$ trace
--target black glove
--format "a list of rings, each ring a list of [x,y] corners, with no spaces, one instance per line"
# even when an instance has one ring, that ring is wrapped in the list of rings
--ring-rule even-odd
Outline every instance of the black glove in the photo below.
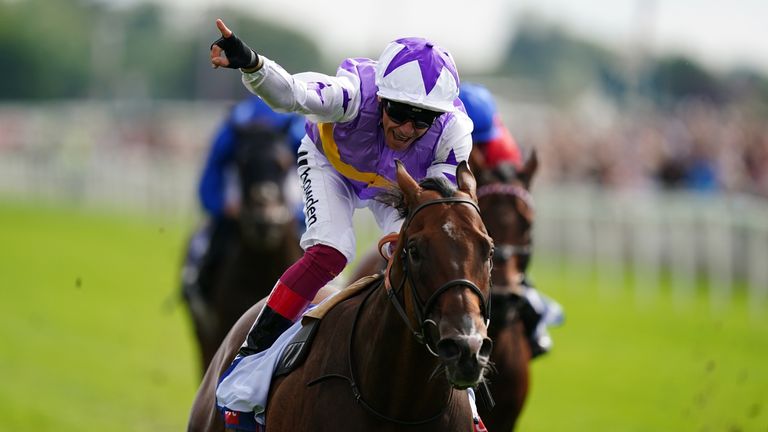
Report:
[[[256,66],[259,62],[259,56],[249,47],[244,43],[233,33],[231,36],[226,38],[222,37],[215,41],[211,46],[211,48],[216,45],[223,49],[225,55],[229,62],[228,68],[236,69],[241,68],[246,69],[250,69]]]

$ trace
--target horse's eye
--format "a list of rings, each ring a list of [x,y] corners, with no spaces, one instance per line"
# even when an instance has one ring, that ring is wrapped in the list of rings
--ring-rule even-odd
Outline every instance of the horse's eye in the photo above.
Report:
[[[408,253],[410,257],[413,261],[418,261],[420,257],[419,254],[418,249],[415,244],[409,244],[408,247]]]
[[[492,270],[493,268],[493,264],[494,260],[493,259],[495,251],[495,248],[492,247],[489,254],[488,260],[489,266],[489,270]]]

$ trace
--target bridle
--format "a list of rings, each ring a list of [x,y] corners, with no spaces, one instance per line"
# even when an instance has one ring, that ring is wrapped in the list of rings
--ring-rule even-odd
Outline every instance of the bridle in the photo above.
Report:
[[[516,256],[521,257],[523,261],[520,265],[517,283],[525,283],[527,266],[532,252],[532,241],[530,237],[525,244],[513,244],[494,241],[494,254],[493,258],[495,262],[505,263]],[[535,206],[532,195],[522,186],[505,183],[490,183],[477,188],[478,201],[483,197],[494,195],[506,196],[521,200],[532,212]],[[498,310],[502,315],[495,318],[494,325],[501,325],[505,322],[515,321],[519,316],[519,308],[525,300],[521,294],[513,292],[492,292],[491,298],[505,306]]]
[[[509,196],[519,199],[530,209],[534,210],[534,203],[532,195],[522,186],[503,183],[492,183],[481,186],[477,190],[477,194],[478,200],[483,197],[491,195],[496,195]],[[517,244],[503,243],[494,241],[494,261],[505,262],[515,256],[530,257],[533,248],[532,241],[530,239],[524,244]],[[526,269],[520,269],[524,273]]]
[[[474,282],[463,278],[451,280],[443,284],[440,288],[433,292],[425,302],[420,297],[408,265],[411,259],[409,249],[404,238],[400,258],[403,269],[403,276],[396,289],[392,288],[390,272],[395,260],[393,256],[384,256],[388,261],[384,277],[384,285],[389,299],[411,332],[419,343],[424,345],[431,354],[437,357],[437,349],[428,329],[435,329],[438,325],[432,320],[427,318],[438,299],[445,291],[457,286],[463,286],[468,288],[481,299],[481,311],[487,328],[490,318],[490,296],[486,299],[484,294]],[[480,214],[480,209],[474,201],[464,198],[441,198],[422,203],[408,215],[401,230],[405,238],[409,226],[419,211],[429,206],[440,204],[468,204]],[[405,287],[406,281],[410,282],[412,298],[414,305],[414,310],[419,329],[415,329],[399,298]],[[378,245],[381,252],[383,245],[397,239],[397,235],[393,234],[382,239]]]
[[[424,344],[432,355],[438,356],[432,340],[425,331],[428,325],[436,326],[433,320],[425,320],[440,295],[449,289],[456,286],[466,286],[481,298],[481,309],[487,328],[490,318],[490,295],[487,300],[475,283],[467,279],[454,279],[444,284],[429,297],[424,303],[416,291],[416,286],[408,269],[407,263],[410,257],[405,245],[399,256],[402,262],[404,275],[399,284],[397,290],[393,289],[390,282],[390,272],[395,256],[382,256],[389,261],[384,276],[384,284],[387,295],[406,324],[419,343]],[[352,355],[355,329],[360,318],[365,304],[369,298],[376,290],[371,289],[360,304],[353,321],[349,339],[348,359],[349,369],[349,376],[334,373],[321,376],[306,383],[308,387],[330,378],[338,378],[346,380],[350,385],[354,398],[367,411],[380,419],[397,424],[411,426],[429,423],[443,416],[451,401],[454,391],[450,391],[446,401],[440,411],[433,415],[419,420],[405,420],[394,418],[382,413],[370,405],[364,398],[355,378]],[[443,204],[469,204],[480,214],[480,209],[474,201],[463,198],[442,198],[423,203],[410,213],[404,222],[401,231],[405,238],[407,229],[417,213],[424,208],[432,205]],[[398,297],[399,292],[403,291],[406,281],[410,282],[412,294],[419,326],[418,330],[414,329],[408,316]],[[397,241],[399,234],[391,234],[382,238],[379,243],[380,253],[385,245]]]

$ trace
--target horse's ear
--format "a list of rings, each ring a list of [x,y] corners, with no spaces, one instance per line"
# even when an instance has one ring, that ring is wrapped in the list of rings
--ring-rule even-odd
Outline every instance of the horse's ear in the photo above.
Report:
[[[459,163],[457,168],[456,175],[457,185],[459,190],[471,196],[473,200],[477,201],[476,190],[476,181],[474,176],[471,171],[467,162],[463,161]]]
[[[534,219],[534,209],[527,203],[522,200],[516,200],[515,206],[517,210],[523,217],[526,220],[528,224],[532,224]]]
[[[406,202],[409,206],[415,204],[417,201],[420,190],[420,187],[407,171],[401,160],[395,160],[396,168],[396,175],[397,183],[404,195]]]
[[[470,169],[475,176],[476,181],[478,185],[484,185],[494,181],[492,170],[489,169],[485,158],[480,150],[474,147],[470,154],[468,162]]]
[[[487,163],[485,157],[482,153],[477,147],[473,147],[472,151],[470,152],[469,159],[469,165],[472,172],[476,173],[480,173],[484,171],[488,170]]]
[[[523,168],[518,172],[518,176],[524,184],[527,190],[529,188],[532,179],[537,169],[538,165],[538,161],[537,154],[535,149],[533,149],[528,159],[523,166]]]

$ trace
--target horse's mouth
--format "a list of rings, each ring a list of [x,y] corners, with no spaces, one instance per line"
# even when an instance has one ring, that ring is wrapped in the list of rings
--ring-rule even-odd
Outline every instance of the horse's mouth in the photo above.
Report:
[[[468,388],[477,386],[485,378],[485,374],[489,367],[486,360],[486,362],[478,362],[474,364],[458,365],[460,364],[448,365],[447,364],[445,370],[447,379],[454,388],[462,390]]]
[[[489,338],[478,335],[473,336],[450,337],[442,339],[437,345],[437,352],[449,384],[458,389],[464,389],[475,386],[484,379],[485,373],[490,367],[490,356],[493,344]]]

